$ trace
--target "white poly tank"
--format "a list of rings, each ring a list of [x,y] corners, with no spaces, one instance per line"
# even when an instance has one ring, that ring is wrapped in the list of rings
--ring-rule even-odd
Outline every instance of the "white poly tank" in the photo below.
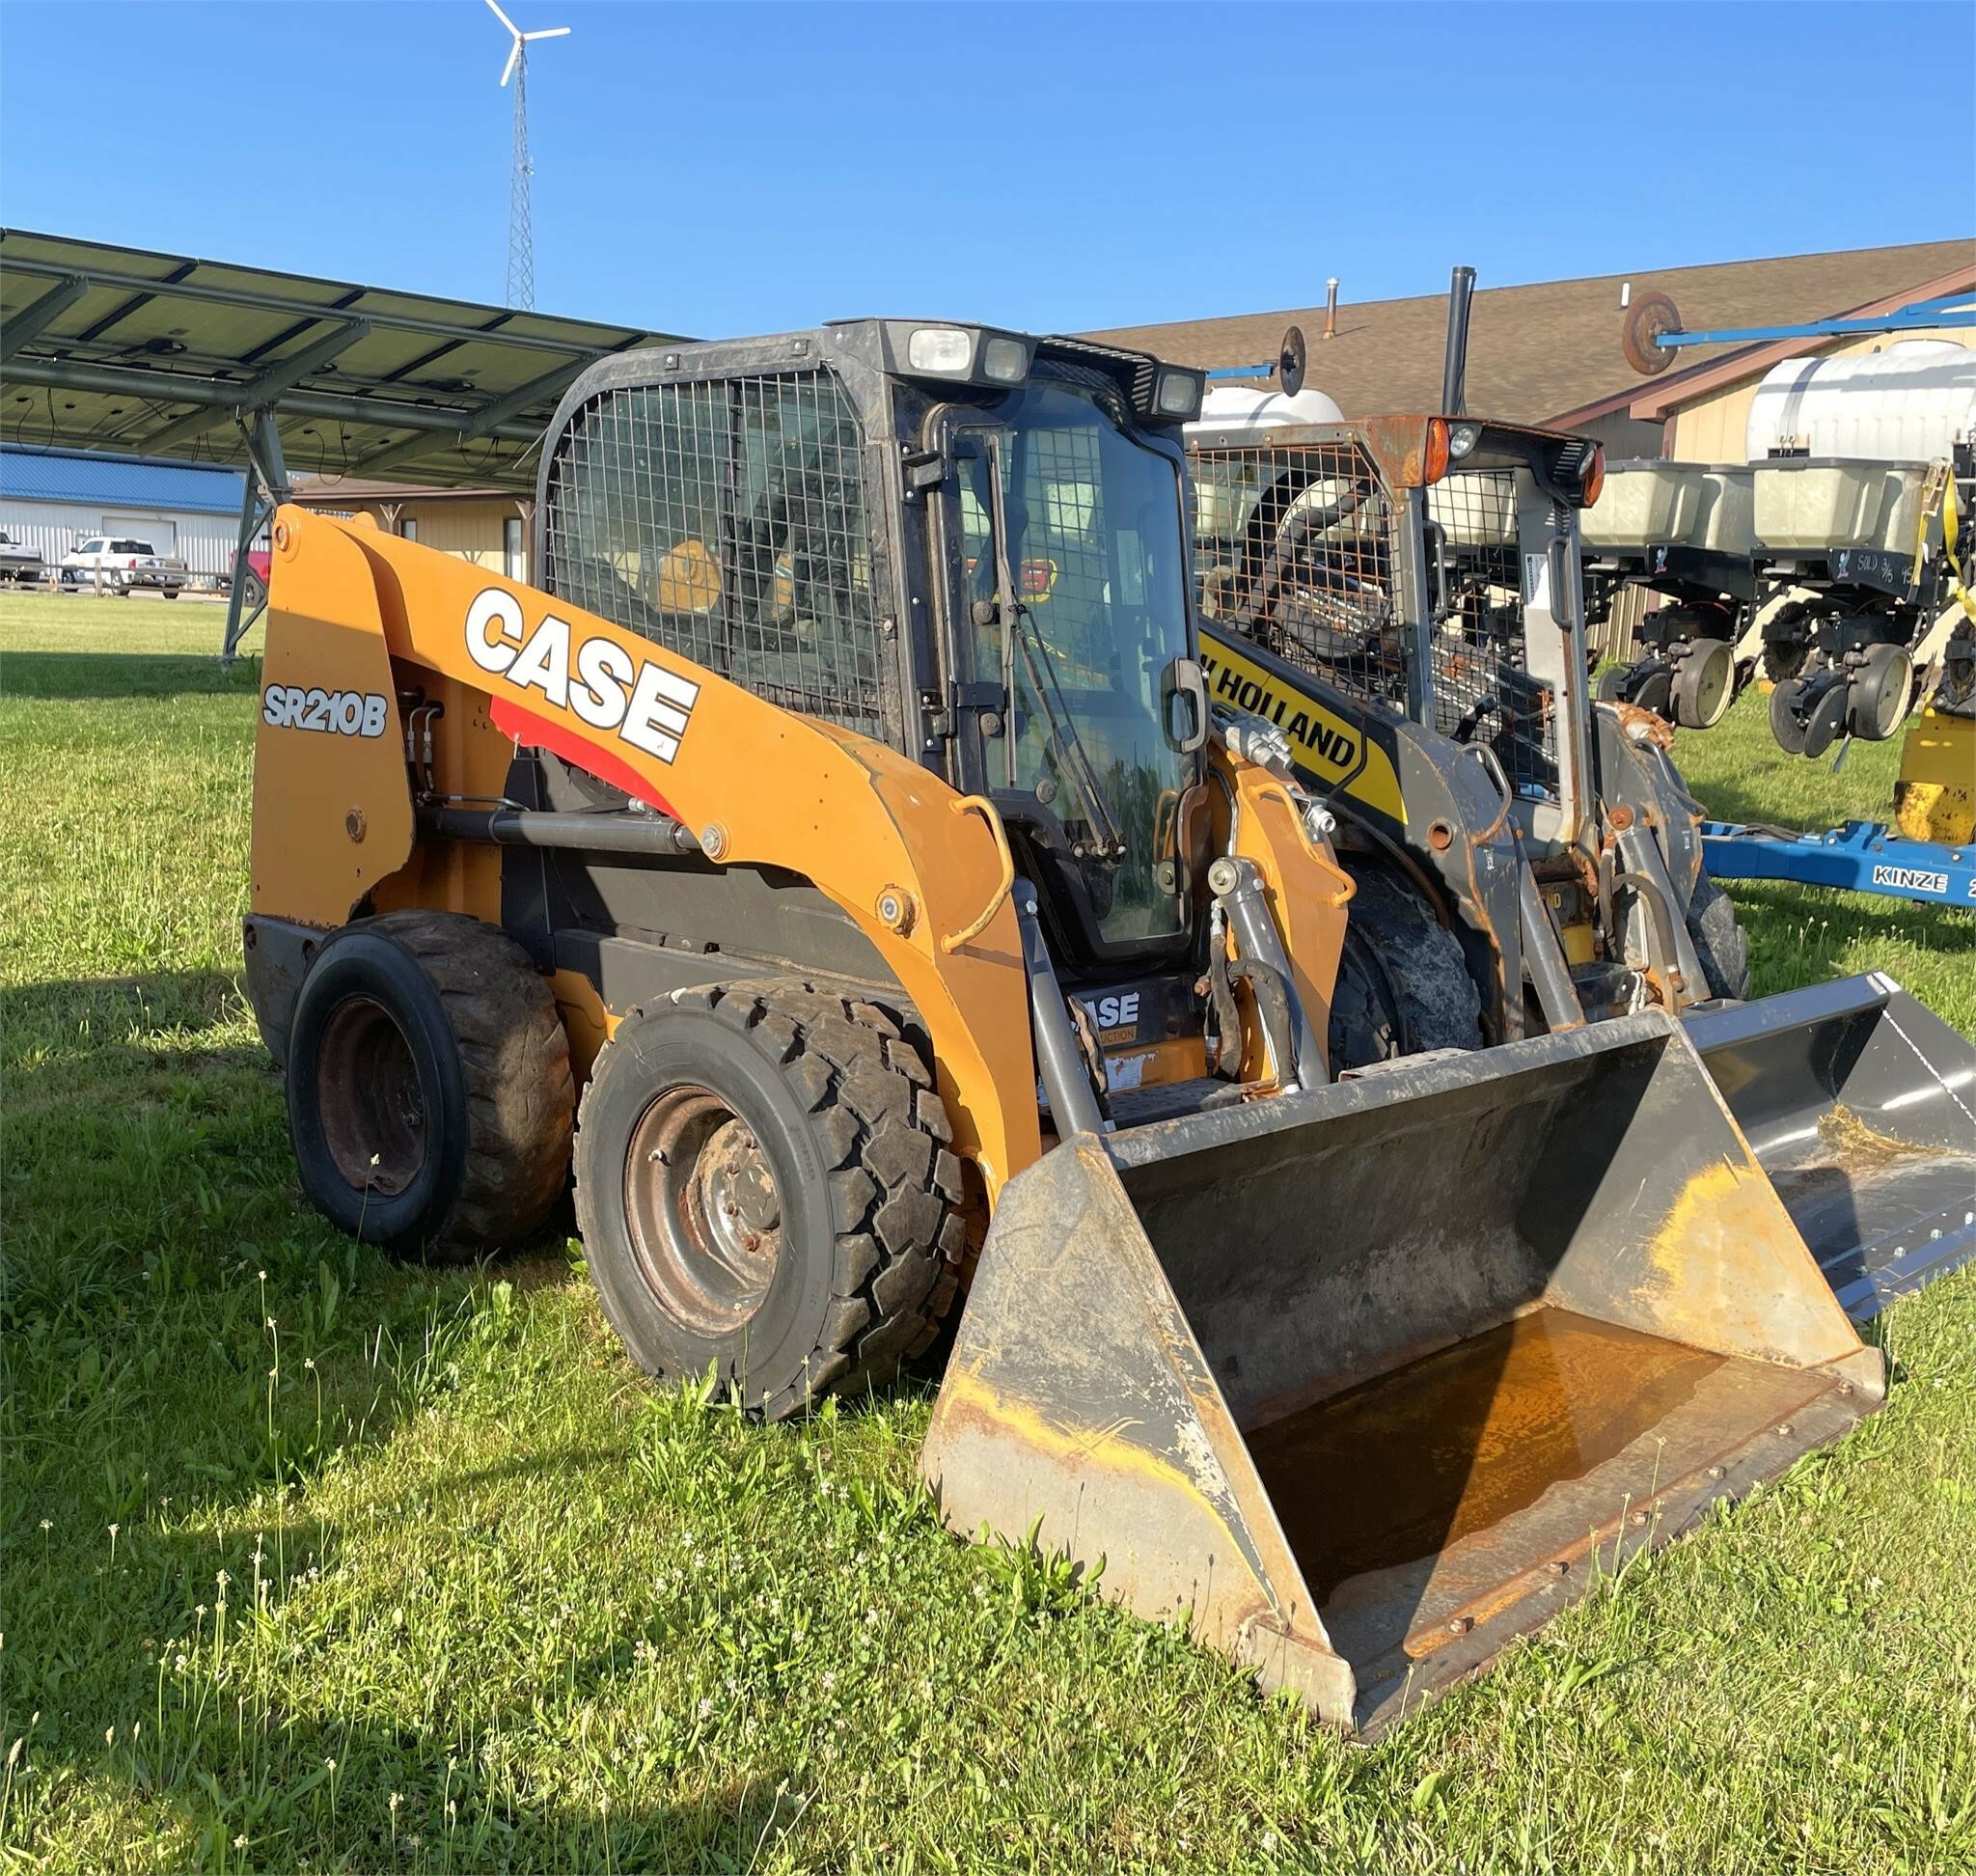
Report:
[[[1292,398],[1277,391],[1263,391],[1238,384],[1218,384],[1207,388],[1199,419],[1184,428],[1190,438],[1212,432],[1218,433],[1239,428],[1269,428],[1342,422],[1343,413],[1333,400],[1314,389],[1304,388]]]
[[[1756,391],[1746,426],[1746,459],[1760,463],[1780,447],[1805,448],[1812,456],[1892,462],[1927,461],[1948,455],[1955,442],[1976,436],[1976,350],[1943,340],[1911,340],[1865,355],[1790,360],[1771,369]]]

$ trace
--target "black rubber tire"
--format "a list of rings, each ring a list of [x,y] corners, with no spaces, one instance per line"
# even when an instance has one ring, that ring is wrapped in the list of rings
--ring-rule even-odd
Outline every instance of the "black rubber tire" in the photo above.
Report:
[[[1329,1041],[1332,1073],[1428,1050],[1445,1048],[1476,1049],[1483,1045],[1480,997],[1457,935],[1442,925],[1418,887],[1383,864],[1352,858],[1345,862],[1358,887],[1348,909],[1346,933],[1330,1019]]]
[[[1673,675],[1663,664],[1642,674],[1631,701],[1636,705],[1671,722],[1673,718],[1672,689]]]
[[[1809,759],[1815,759],[1821,757],[1845,730],[1850,687],[1843,682],[1827,686],[1819,694],[1809,712],[1802,754]]]
[[[1696,730],[1711,730],[1720,722],[1736,700],[1736,676],[1732,646],[1722,640],[1701,637],[1694,639],[1675,668],[1671,685],[1672,717],[1680,727]]]
[[[599,1056],[580,1110],[575,1154],[576,1209],[587,1258],[606,1313],[637,1365],[663,1382],[700,1378],[712,1366],[762,1419],[783,1419],[828,1393],[858,1393],[892,1381],[903,1361],[931,1345],[957,1292],[965,1240],[962,1172],[923,1050],[895,1012],[794,979],[699,989],[628,1015]],[[772,1274],[752,1312],[724,1334],[687,1319],[662,1300],[633,1247],[626,1164],[642,1121],[668,1089],[703,1088],[745,1123],[777,1182],[781,1240]]]
[[[1787,754],[1801,755],[1806,751],[1807,729],[1797,713],[1807,684],[1802,677],[1791,676],[1777,682],[1771,694],[1769,708],[1769,719],[1774,742]]]
[[[1861,670],[1848,688],[1846,725],[1848,732],[1868,741],[1887,741],[1907,718],[1913,703],[1916,676],[1912,656],[1905,647],[1890,642],[1872,647],[1865,654]]]
[[[339,1228],[399,1255],[461,1263],[526,1238],[542,1224],[568,1182],[574,1099],[567,1042],[551,992],[523,950],[498,929],[461,915],[409,910],[355,922],[322,945],[298,993],[288,1037],[285,1086],[290,1133],[306,1196]],[[325,1034],[338,1014],[368,1006],[383,1010],[411,1061],[421,1108],[417,1168],[395,1193],[368,1190],[339,1166],[332,1131],[348,1160],[350,1128],[325,1116],[320,1073]]]
[[[1698,874],[1686,911],[1686,923],[1704,972],[1710,996],[1743,1001],[1748,998],[1750,983],[1748,934],[1741,924],[1733,901],[1703,869]]]

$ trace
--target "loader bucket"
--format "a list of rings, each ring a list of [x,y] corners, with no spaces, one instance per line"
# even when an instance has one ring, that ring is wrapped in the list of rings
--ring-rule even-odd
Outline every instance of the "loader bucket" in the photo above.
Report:
[[[1148,1618],[1169,1618],[1364,1735],[1483,1665],[1633,1549],[1676,1534],[1715,1499],[1740,1493],[1839,1436],[1883,1393],[1881,1357],[1860,1343],[1678,1023],[1656,1011],[1467,1055],[1402,1062],[1325,1090],[1149,1125],[1106,1141],[1079,1134],[1008,1183],[1000,1196],[920,1461],[948,1523],[1104,1565],[1098,1586]]]
[[[1856,1322],[1868,1321],[1892,1299],[1976,1256],[1976,1049],[1884,975],[1873,973],[1691,1016],[1686,1027],[1712,1077],[1843,1306]]]

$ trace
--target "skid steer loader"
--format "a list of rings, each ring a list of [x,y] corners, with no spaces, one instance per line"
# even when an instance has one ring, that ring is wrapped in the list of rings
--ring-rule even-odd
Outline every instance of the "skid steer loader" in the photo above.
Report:
[[[1202,380],[1139,353],[971,326],[871,320],[604,360],[576,381],[544,441],[533,589],[363,525],[284,507],[277,517],[257,759],[247,979],[264,1037],[281,1063],[303,1190],[342,1228],[406,1254],[469,1258],[528,1235],[572,1181],[589,1269],[632,1359],[661,1379],[719,1374],[762,1416],[885,1381],[950,1324],[951,1345],[921,1464],[948,1523],[1072,1553],[1138,1612],[1172,1617],[1341,1725],[1371,1729],[1479,1666],[1620,1556],[1835,1439],[1880,1399],[1884,1382],[1682,1026],[1661,1009],[1334,1080],[1328,1016],[1354,896],[1321,813],[1252,720],[1210,722],[1190,595],[1181,425],[1196,413]]]
[[[1702,861],[1701,814],[1670,759],[1671,731],[1648,710],[1593,700],[1585,654],[1577,517],[1600,487],[1598,447],[1583,438],[1455,415],[1310,423],[1273,421],[1258,392],[1211,390],[1203,417],[1188,427],[1203,660],[1214,704],[1266,716],[1293,766],[1339,822],[1333,841],[1357,890],[1331,1012],[1330,1051],[1340,1066],[1576,1028],[1653,1007],[1681,1017],[1732,1111],[1787,1194],[1835,1289],[1858,1319],[1976,1252],[1963,1200],[1976,1193],[1976,1051],[1880,973],[1747,1004],[1747,940]]]

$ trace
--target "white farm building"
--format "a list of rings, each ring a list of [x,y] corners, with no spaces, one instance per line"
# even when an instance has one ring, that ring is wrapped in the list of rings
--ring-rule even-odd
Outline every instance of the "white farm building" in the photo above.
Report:
[[[160,556],[180,558],[195,575],[230,576],[244,496],[240,473],[209,464],[118,456],[90,452],[0,447],[0,533],[38,550],[51,567],[83,538],[107,534],[143,539]]]

